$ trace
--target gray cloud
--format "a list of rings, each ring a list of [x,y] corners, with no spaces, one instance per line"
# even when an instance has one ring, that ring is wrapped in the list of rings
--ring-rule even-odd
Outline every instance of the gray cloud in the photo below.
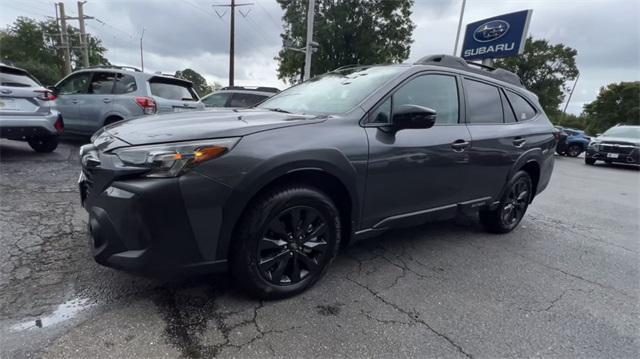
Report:
[[[101,38],[108,49],[108,58],[115,63],[139,65],[138,41],[142,27],[146,27],[145,40],[145,66],[154,71],[170,72],[189,67],[205,75],[208,80],[226,83],[228,67],[228,42],[229,10],[222,20],[213,12],[212,4],[228,3],[228,0],[129,0],[90,0],[85,7],[87,13],[105,21],[107,26],[93,20],[89,22],[89,31]],[[517,0],[468,0],[464,24],[497,14],[530,8],[534,10],[529,34],[537,38],[545,38],[554,43],[563,43],[578,50],[577,60],[581,76],[569,110],[574,113],[580,113],[582,104],[594,100],[600,87],[612,82],[640,80],[640,2],[629,0]],[[250,0],[254,3],[246,19],[236,12],[236,81],[241,84],[259,84],[285,86],[276,77],[277,64],[273,59],[280,49],[281,9],[274,0]],[[414,61],[427,54],[452,53],[461,0],[416,0],[412,20],[417,24],[409,61]],[[48,0],[0,0],[0,26],[10,25],[19,15],[41,18],[46,15],[53,15],[53,8]],[[68,11],[75,15],[75,1],[65,0]]]

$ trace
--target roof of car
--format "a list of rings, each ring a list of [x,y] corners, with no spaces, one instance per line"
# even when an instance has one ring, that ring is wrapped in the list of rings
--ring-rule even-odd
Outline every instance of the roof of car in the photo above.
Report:
[[[266,91],[250,90],[230,89],[222,89],[215,91],[208,94],[202,97],[204,98],[214,94],[221,93],[243,93],[257,95],[268,97],[274,95],[275,95],[275,93]]]

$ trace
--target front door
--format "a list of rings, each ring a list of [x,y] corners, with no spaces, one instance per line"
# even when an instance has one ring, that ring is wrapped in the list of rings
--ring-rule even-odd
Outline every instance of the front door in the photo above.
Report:
[[[57,97],[55,102],[56,104],[56,108],[62,115],[65,126],[65,131],[77,133],[82,133],[81,119],[79,116],[78,106],[80,101],[80,96],[85,95],[88,89],[89,83],[91,80],[91,72],[80,72],[69,76],[56,86]]]
[[[446,74],[430,73],[411,78],[370,112],[366,129],[369,142],[369,157],[366,192],[363,215],[363,228],[376,227],[384,228],[385,224],[400,218],[420,217],[425,213],[436,213],[439,209],[454,208],[457,203],[473,199],[467,195],[466,187],[474,180],[469,177],[469,161],[467,149],[470,145],[471,139],[469,132],[461,117],[458,82],[455,76]],[[384,127],[368,127],[381,123],[392,122],[393,110],[407,104],[429,107],[437,112],[436,125],[428,129],[408,129],[392,131]]]
[[[113,91],[115,80],[115,73],[103,71],[94,72],[86,94],[78,95],[78,109],[81,129],[83,133],[92,134],[102,126],[106,115],[111,109],[114,96]]]

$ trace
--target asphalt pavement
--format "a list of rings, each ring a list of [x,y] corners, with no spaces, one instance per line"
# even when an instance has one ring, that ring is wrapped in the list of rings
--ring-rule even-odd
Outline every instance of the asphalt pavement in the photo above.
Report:
[[[0,358],[89,358],[324,357],[389,358],[407,357],[486,358],[521,357],[638,358],[640,354],[640,169],[631,166],[585,165],[581,158],[558,157],[549,188],[534,201],[519,228],[506,235],[485,234],[474,217],[461,217],[455,220],[391,232],[343,250],[326,275],[313,289],[288,300],[260,302],[247,297],[224,275],[166,279],[143,278],[97,265],[88,252],[85,211],[80,207],[76,184],[79,171],[77,151],[79,142],[65,142],[52,154],[36,154],[26,144],[1,140],[0,145]]]

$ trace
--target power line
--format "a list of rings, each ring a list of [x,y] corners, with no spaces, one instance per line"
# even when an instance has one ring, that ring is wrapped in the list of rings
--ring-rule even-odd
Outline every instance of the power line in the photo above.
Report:
[[[268,17],[280,32],[282,29],[282,24],[280,23],[276,20],[274,18],[268,10],[262,6],[262,4],[258,1],[255,3],[266,13]]]

